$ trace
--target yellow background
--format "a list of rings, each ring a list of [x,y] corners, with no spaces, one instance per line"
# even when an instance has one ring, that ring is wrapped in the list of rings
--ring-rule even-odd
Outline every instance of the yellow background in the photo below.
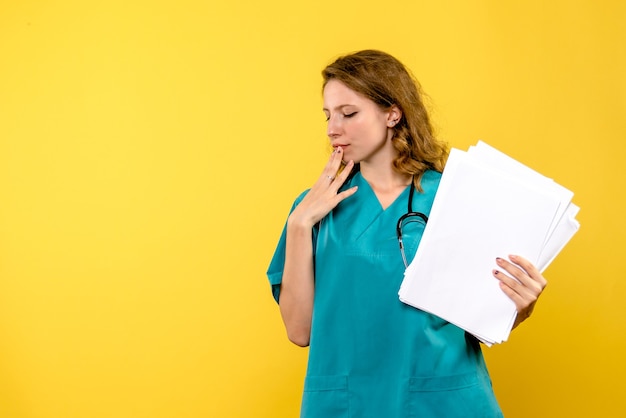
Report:
[[[485,350],[497,395],[507,417],[625,416],[626,345],[624,244],[626,228],[623,167],[626,154],[626,5],[621,1],[309,1],[82,1],[3,1],[0,6],[0,418],[192,417],[292,417],[297,415],[307,352],[288,343],[264,273],[293,198],[315,180],[328,155],[320,92],[320,70],[339,54],[366,48],[382,49],[396,55],[412,69],[432,99],[433,116],[441,137],[453,146],[464,149],[481,138],[574,191],[582,229],[545,273],[550,283],[534,314],[504,345]]]

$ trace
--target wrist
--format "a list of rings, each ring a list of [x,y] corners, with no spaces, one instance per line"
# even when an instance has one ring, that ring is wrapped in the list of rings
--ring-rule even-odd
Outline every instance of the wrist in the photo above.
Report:
[[[313,227],[315,223],[313,220],[304,218],[300,216],[294,211],[288,218],[287,225],[289,229],[295,232],[300,231],[309,233]]]

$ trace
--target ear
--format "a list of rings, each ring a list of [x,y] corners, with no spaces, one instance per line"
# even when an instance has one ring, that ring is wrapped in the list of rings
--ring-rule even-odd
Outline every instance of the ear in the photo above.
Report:
[[[387,121],[387,125],[389,128],[393,128],[400,120],[402,116],[402,112],[398,106],[396,105],[392,105],[388,111]]]

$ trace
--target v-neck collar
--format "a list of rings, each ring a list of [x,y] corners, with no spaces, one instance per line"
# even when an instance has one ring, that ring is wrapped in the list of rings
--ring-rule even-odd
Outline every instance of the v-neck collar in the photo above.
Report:
[[[371,196],[371,199],[366,200],[373,202],[377,210],[381,212],[386,212],[393,208],[399,201],[403,201],[404,196],[409,193],[411,186],[410,184],[406,186],[404,190],[385,208],[384,209],[378,197],[373,189],[367,180],[362,176],[361,172],[357,172],[354,177],[354,180],[357,186],[359,186],[359,190],[363,190]]]

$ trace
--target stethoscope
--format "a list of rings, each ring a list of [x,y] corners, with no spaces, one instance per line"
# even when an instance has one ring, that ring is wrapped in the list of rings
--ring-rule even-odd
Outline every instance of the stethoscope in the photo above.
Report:
[[[407,212],[398,219],[396,231],[401,254],[405,267],[407,269],[408,265],[405,253],[402,236],[402,227],[405,221],[410,218],[418,218],[422,221],[416,220],[419,222],[423,221],[424,227],[428,221],[428,217],[424,214],[420,212],[414,212],[412,209],[412,204],[413,196],[415,189],[414,183],[415,182],[411,181],[408,203],[408,207]]]

